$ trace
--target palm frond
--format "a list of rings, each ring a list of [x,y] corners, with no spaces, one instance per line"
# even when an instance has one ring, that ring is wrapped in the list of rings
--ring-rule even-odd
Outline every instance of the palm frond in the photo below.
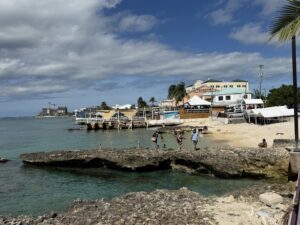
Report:
[[[300,1],[298,0],[288,0],[288,4],[284,6],[280,12],[279,11],[279,16],[275,19],[274,23],[270,26],[270,32],[272,39],[276,36],[278,36],[279,41],[283,42],[290,39],[294,36],[298,34],[300,30]]]

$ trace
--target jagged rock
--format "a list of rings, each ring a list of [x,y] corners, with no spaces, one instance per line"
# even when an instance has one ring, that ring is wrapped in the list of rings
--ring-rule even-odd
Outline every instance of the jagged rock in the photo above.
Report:
[[[66,224],[79,225],[83,224],[87,225],[92,224],[99,224],[103,225],[120,224],[132,225],[139,224],[151,225],[166,224],[193,224],[206,225],[215,224],[212,213],[205,210],[202,206],[213,202],[214,201],[201,196],[197,193],[190,191],[185,188],[173,191],[163,190],[159,190],[149,193],[144,192],[130,193],[123,196],[114,198],[110,201],[101,200],[74,202],[68,212],[56,215],[54,218],[50,215],[43,222],[43,224]],[[22,216],[17,218],[3,218],[8,222],[17,221],[23,224],[29,224],[34,225],[41,224],[38,220]],[[4,219],[0,217],[0,221]]]
[[[235,201],[235,200],[234,196],[230,195],[230,196],[219,198],[217,201],[221,203],[230,203]]]
[[[5,163],[9,161],[8,159],[0,157],[0,163]]]
[[[23,154],[20,156],[24,163],[41,166],[85,167],[101,167],[129,171],[150,171],[172,169],[180,169],[184,171],[188,171],[192,173],[210,174],[215,176],[224,178],[233,177],[277,178],[286,177],[288,172],[289,154],[282,148],[277,149],[273,148],[264,149],[250,148],[233,148],[228,147],[224,148],[217,147],[211,148],[204,148],[199,151],[185,151],[172,150],[168,151],[160,150],[145,150],[141,149],[115,150],[87,150],[46,152]]]
[[[259,196],[260,201],[264,203],[269,206],[274,206],[278,204],[283,202],[283,197],[278,194],[271,192],[267,192],[262,194]]]

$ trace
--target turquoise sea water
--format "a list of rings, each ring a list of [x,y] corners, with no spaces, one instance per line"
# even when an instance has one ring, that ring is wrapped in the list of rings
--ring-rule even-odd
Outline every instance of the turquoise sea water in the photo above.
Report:
[[[136,191],[152,191],[156,189],[175,189],[186,187],[203,195],[221,195],[227,192],[259,183],[262,181],[246,180],[218,179],[205,176],[199,176],[176,172],[166,171],[143,173],[113,171],[106,169],[42,168],[24,165],[19,158],[20,154],[28,152],[61,150],[80,149],[95,149],[101,147],[118,149],[136,147],[139,143],[141,147],[152,148],[151,137],[154,129],[149,129],[94,131],[79,130],[70,131],[66,129],[77,127],[70,118],[43,119],[27,118],[2,118],[0,122],[0,156],[13,160],[5,164],[0,164],[0,215],[18,215],[23,214],[38,215],[54,211],[66,210],[71,202],[77,198],[88,199],[111,198],[126,193]],[[175,139],[172,135],[164,135],[164,142],[159,145],[166,144],[166,148],[178,148]],[[200,142],[199,146],[215,145],[213,141],[203,138]],[[183,142],[186,148],[192,148],[189,137]]]

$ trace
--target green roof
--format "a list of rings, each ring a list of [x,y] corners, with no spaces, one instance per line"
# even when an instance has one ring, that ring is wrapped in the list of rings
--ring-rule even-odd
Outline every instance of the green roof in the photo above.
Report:
[[[215,82],[222,82],[222,81],[214,79],[209,79],[205,81],[202,83]]]
[[[249,81],[238,79],[236,79],[231,82],[247,82]]]

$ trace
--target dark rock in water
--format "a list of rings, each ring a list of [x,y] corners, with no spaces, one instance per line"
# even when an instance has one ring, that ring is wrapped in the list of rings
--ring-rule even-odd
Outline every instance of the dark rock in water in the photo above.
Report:
[[[68,212],[59,214],[54,217],[50,215],[43,217],[43,224],[37,219],[22,216],[17,218],[0,218],[0,223],[4,221],[8,224],[15,224],[11,222],[20,222],[25,225],[50,224],[66,224],[79,225],[83,224],[87,225],[94,224],[108,225],[115,224],[124,224],[129,225],[144,224],[148,225],[171,224],[194,224],[205,225],[216,224],[216,223],[213,217],[213,212],[208,211],[204,206],[213,202],[215,200],[205,198],[194,192],[190,191],[185,188],[173,191],[165,190],[159,190],[149,193],[143,192],[129,193],[123,196],[114,198],[109,201],[104,200],[88,201],[75,201]]]
[[[223,178],[236,177],[271,178],[278,178],[287,177],[288,170],[289,156],[288,152],[282,148],[269,148],[265,149],[249,148],[232,148],[228,147],[224,148],[217,147],[211,148],[202,148],[198,151],[180,151],[146,150],[140,149],[118,150],[87,150],[63,151],[22,154],[21,157],[24,163],[40,166],[84,167],[101,167],[129,171],[149,171],[173,169],[178,169],[195,173],[208,174]]]
[[[10,160],[0,157],[0,163],[5,163],[9,161]]]

